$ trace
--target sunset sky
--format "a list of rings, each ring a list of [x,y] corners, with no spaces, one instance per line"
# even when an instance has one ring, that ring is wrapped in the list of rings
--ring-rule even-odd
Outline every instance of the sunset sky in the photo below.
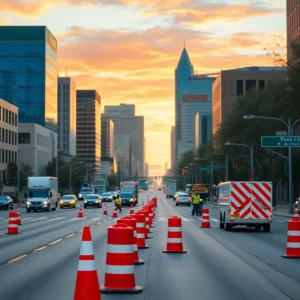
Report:
[[[0,25],[46,25],[58,39],[59,76],[72,76],[78,88],[96,89],[102,97],[102,111],[104,105],[124,103],[135,104],[137,115],[145,115],[146,161],[150,166],[150,175],[164,174],[165,161],[170,167],[170,131],[174,121],[174,74],[185,40],[188,52],[196,73],[209,73],[231,68],[258,65],[272,65],[273,61],[266,53],[265,48],[270,51],[277,48],[277,43],[283,46],[279,49],[283,51],[286,32],[285,0],[165,0],[0,0]]]

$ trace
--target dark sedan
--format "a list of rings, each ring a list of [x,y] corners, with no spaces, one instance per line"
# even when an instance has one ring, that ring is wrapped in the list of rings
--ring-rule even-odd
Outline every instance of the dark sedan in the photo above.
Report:
[[[112,202],[113,200],[113,196],[111,192],[106,192],[101,194],[102,202]]]
[[[13,200],[8,196],[0,196],[0,209],[3,209],[8,210],[10,208],[12,211],[13,209]]]
[[[120,193],[120,195],[119,195],[122,201],[122,205],[127,206],[125,205],[131,206],[129,205],[134,204],[135,206],[136,200],[136,199],[134,195],[132,194],[134,193],[127,192],[123,192],[125,193]]]

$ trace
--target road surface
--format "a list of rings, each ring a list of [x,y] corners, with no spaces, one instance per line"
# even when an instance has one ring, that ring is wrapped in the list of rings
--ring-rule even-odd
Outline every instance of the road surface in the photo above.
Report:
[[[216,216],[216,207],[209,204],[212,229],[200,229],[201,218],[191,216],[191,208],[183,206],[176,207],[172,199],[167,199],[161,191],[152,191],[150,197],[157,196],[158,200],[157,216],[151,239],[147,240],[150,249],[139,250],[139,255],[146,263],[135,268],[136,284],[143,286],[143,293],[136,295],[101,295],[104,300],[120,299],[173,300],[201,300],[237,299],[273,300],[300,299],[300,260],[285,259],[280,256],[285,252],[287,225],[287,218],[275,218],[270,233],[258,232],[248,229],[238,229],[228,232],[220,229]],[[109,216],[103,216],[103,209],[86,209],[84,213],[85,219],[77,219],[77,210],[67,209],[54,212],[28,213],[22,212],[23,224],[20,228],[21,235],[6,235],[7,225],[7,212],[0,212],[0,300],[68,300],[73,299],[82,229],[86,225],[92,225],[91,230],[100,284],[103,284],[105,269],[107,227],[115,224],[116,220],[110,218],[113,207],[109,204]],[[166,247],[167,233],[167,218],[174,215],[183,218],[183,237],[186,254],[165,254],[161,252]],[[140,196],[140,208],[143,201],[147,202],[149,192],[142,192]],[[129,214],[127,209],[122,215]]]

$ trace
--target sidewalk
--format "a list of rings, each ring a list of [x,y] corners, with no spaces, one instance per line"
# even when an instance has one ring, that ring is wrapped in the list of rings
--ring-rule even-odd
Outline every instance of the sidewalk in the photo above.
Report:
[[[276,208],[273,208],[273,214],[274,216],[285,217],[293,217],[293,214],[288,214],[288,205],[277,205]],[[206,203],[213,206],[215,206],[218,204],[214,201],[214,202],[209,201],[211,202]]]

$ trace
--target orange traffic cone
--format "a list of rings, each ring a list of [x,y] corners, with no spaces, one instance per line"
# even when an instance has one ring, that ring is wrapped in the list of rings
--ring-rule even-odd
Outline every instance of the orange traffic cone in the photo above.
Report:
[[[83,214],[82,205],[80,205],[78,214],[78,218],[82,218],[83,216]]]
[[[19,206],[16,210],[17,214],[17,223],[18,225],[22,225],[20,214],[20,210]]]
[[[102,300],[100,289],[97,270],[96,269],[94,253],[91,235],[89,227],[84,227],[82,235],[82,241],[80,251],[76,283],[74,296],[74,300],[86,300],[84,299],[93,300]]]
[[[117,208],[115,207],[114,206],[113,215],[112,213],[112,218],[117,218],[118,216],[117,212]]]
[[[101,288],[102,294],[113,294],[118,293],[135,294],[143,292],[143,287],[135,285],[134,258],[134,229],[124,224],[117,224],[111,227],[108,227],[107,243],[106,266],[106,270],[104,284]]]
[[[19,234],[18,226],[17,213],[18,212],[13,211],[9,212],[9,214],[8,229],[7,234]]]
[[[211,228],[210,224],[209,213],[209,209],[207,208],[203,208],[202,217],[202,223],[200,227],[201,228]]]
[[[168,219],[168,231],[167,242],[167,246],[165,250],[163,250],[163,253],[184,253],[188,252],[183,249],[182,236],[182,225],[181,218],[177,217],[178,216],[173,216]]]
[[[295,209],[294,213],[294,217],[292,220],[288,221],[288,225],[287,242],[286,254],[282,255],[282,257],[287,258],[300,258],[300,220],[297,207]]]
[[[134,214],[134,211],[133,204],[131,204],[130,211],[130,215]]]
[[[107,207],[106,203],[104,206],[103,215],[108,215]]]

